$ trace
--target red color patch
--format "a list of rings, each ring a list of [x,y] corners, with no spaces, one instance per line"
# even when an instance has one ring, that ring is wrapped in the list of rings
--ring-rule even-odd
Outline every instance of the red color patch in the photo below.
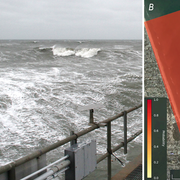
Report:
[[[179,23],[180,17],[180,11],[178,11],[173,13],[156,18],[145,22],[145,26],[152,46],[161,75],[171,104],[179,130],[180,132],[180,21]]]

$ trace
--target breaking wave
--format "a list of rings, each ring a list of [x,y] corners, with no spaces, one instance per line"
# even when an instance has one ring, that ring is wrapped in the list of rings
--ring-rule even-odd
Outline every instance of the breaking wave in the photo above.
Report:
[[[53,47],[38,47],[38,49],[41,53],[42,52],[52,51]]]
[[[100,50],[101,52],[101,49],[97,48],[87,48],[77,49],[67,48],[63,48],[55,47],[55,45],[52,49],[53,53],[53,55],[58,56],[71,56],[73,55],[82,57],[87,58],[89,58],[97,55]]]
[[[75,54],[75,51],[73,49],[67,48],[59,48],[53,47],[52,52],[53,50],[53,55],[60,56],[70,56]]]

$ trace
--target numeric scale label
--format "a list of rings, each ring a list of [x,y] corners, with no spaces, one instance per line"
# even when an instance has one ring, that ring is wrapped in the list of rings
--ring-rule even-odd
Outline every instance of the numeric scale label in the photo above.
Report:
[[[145,153],[144,162],[144,179],[147,180],[166,180],[167,178],[167,99],[165,98],[145,98],[145,111],[144,134],[144,155]]]

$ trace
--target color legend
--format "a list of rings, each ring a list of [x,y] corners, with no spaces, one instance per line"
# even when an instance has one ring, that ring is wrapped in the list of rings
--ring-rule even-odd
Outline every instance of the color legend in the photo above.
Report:
[[[152,101],[151,99],[147,99],[147,176],[148,178],[152,178]]]
[[[144,179],[147,180],[155,179],[159,180],[163,180],[167,179],[167,147],[166,142],[167,132],[167,99],[165,98],[161,98],[155,97],[157,98],[145,98],[145,111],[144,116],[145,114],[144,123],[144,143],[144,173]]]

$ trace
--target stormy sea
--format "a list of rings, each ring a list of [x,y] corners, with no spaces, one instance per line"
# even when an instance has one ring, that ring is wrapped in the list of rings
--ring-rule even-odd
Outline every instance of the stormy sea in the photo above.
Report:
[[[82,111],[80,108],[90,105],[102,104],[102,107],[94,110],[94,121],[99,122],[140,104],[142,100],[142,44],[140,40],[85,40],[81,41],[75,40],[42,40],[38,41],[30,40],[1,40],[0,43],[0,166],[4,165],[37,150],[52,144],[69,136],[71,131],[78,132],[88,127],[89,117],[89,110]],[[98,157],[102,154],[106,152],[106,128],[100,128],[78,139],[78,143],[91,139],[96,139]],[[128,153],[124,156],[123,148],[115,153],[125,164],[141,153],[142,144],[142,135],[132,142],[128,144]],[[128,138],[142,127],[142,108],[128,114]],[[112,123],[112,145],[113,147],[119,144],[123,141],[123,118],[120,118]],[[106,160],[98,164],[97,170],[84,179],[94,179],[94,177],[100,177],[97,179],[103,179],[107,177],[106,166]],[[69,144],[47,153],[47,163],[50,163],[64,156],[64,148],[69,147]],[[120,163],[112,157],[112,175],[122,168]]]

